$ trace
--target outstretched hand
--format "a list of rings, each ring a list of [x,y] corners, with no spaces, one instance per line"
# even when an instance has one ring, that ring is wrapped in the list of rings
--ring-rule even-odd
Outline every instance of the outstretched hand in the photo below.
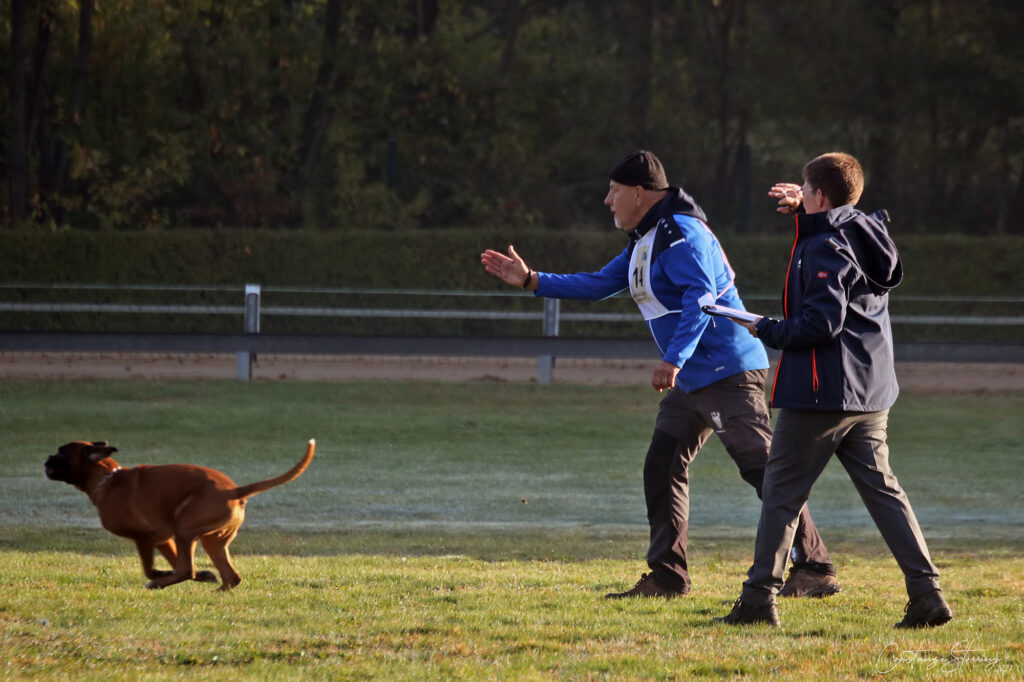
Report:
[[[768,195],[779,200],[778,202],[779,206],[776,210],[781,213],[788,214],[794,214],[802,203],[802,186],[794,183],[776,183],[769,191]]]
[[[517,253],[512,245],[509,245],[507,256],[499,252],[489,249],[481,254],[481,260],[487,272],[512,286],[521,287],[525,281],[531,270]]]

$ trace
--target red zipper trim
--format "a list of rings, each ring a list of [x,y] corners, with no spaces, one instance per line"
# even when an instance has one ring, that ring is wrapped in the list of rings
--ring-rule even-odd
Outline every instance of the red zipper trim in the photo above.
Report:
[[[788,289],[790,276],[796,244],[799,238],[799,225],[798,214],[793,214],[796,234],[791,249],[791,253],[784,284],[783,304],[784,318],[788,319]],[[771,401],[774,401],[775,390],[778,379],[779,372],[784,354],[784,351],[780,356],[776,369],[776,373],[773,382],[771,396]]]
[[[799,238],[799,225],[798,214],[794,214],[794,221],[796,228],[796,235],[792,244],[790,260],[788,265],[784,287],[783,305],[784,311],[784,317],[788,320],[788,291],[790,275],[797,242]]]
[[[816,360],[816,349],[812,349],[812,389],[816,394],[819,390],[819,382],[817,365]]]

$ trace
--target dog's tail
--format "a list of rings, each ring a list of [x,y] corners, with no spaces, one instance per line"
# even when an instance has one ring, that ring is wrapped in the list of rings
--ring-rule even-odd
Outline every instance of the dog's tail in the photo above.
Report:
[[[239,487],[228,493],[229,499],[243,499],[289,482],[297,478],[306,470],[313,458],[315,450],[315,439],[310,439],[306,452],[302,459],[288,471],[280,476]]]

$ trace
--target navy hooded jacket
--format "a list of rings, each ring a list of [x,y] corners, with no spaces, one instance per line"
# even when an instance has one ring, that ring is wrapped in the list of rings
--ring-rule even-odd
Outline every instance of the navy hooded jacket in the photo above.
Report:
[[[888,310],[888,292],[900,283],[903,273],[899,256],[879,212],[869,216],[848,204],[825,212],[796,215],[796,231],[783,298],[785,320],[763,318],[756,326],[757,335],[767,346],[782,350],[772,391],[772,406],[782,408],[868,412],[890,408],[898,396],[898,385],[895,377],[891,328]]]

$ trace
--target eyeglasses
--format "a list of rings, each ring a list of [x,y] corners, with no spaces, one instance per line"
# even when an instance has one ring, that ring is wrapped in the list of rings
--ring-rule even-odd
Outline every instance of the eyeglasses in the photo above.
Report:
[[[802,187],[798,189],[787,189],[781,190],[784,192],[784,196],[789,197],[798,197],[805,194],[809,193],[813,193],[820,190],[816,188],[806,188]]]
[[[816,188],[807,188],[802,187],[795,189],[785,188],[777,190],[782,192],[782,198],[802,198],[805,194],[821,191]]]

